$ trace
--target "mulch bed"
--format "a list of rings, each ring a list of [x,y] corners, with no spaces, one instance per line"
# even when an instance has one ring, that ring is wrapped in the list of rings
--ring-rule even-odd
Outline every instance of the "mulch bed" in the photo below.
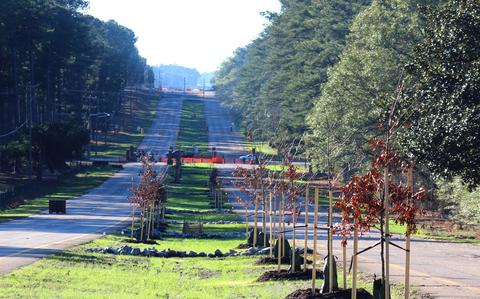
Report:
[[[282,270],[279,272],[275,270],[273,271],[268,271],[262,274],[257,280],[257,282],[273,281],[284,280],[310,280],[312,277],[312,269],[308,269],[307,271],[300,271],[292,273],[288,272],[288,270]],[[317,270],[317,278],[322,279],[323,275],[322,271]]]
[[[258,265],[274,264],[278,264],[278,258],[274,257],[263,257],[259,259],[255,262]],[[281,264],[285,265],[289,265],[290,263],[290,259],[287,257],[283,257],[281,261]],[[307,264],[310,265],[313,263],[312,260],[307,259]],[[303,265],[303,259],[302,257],[302,261],[301,265]]]
[[[331,293],[321,294],[319,289],[316,289],[316,293],[312,295],[311,288],[307,289],[303,289],[297,290],[285,297],[285,299],[351,299],[351,289],[342,290],[338,290]],[[373,296],[364,289],[357,289],[357,299],[373,299]]]

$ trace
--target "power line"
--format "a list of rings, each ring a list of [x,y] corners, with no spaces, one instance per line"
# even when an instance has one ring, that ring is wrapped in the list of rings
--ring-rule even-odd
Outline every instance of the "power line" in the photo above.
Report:
[[[27,121],[26,121],[20,125],[20,126],[13,130],[5,134],[1,135],[0,134],[0,138],[4,138],[14,134],[19,131],[22,127],[26,125]]]

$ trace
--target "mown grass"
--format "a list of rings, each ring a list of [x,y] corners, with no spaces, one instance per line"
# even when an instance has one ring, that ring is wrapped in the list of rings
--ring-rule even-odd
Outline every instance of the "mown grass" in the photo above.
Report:
[[[188,222],[207,222],[230,221],[235,221],[239,220],[239,216],[233,213],[217,214],[212,200],[209,196],[209,191],[208,182],[211,169],[209,164],[186,164],[182,166],[182,176],[180,184],[171,182],[168,185],[168,193],[167,208],[174,211],[166,215],[167,221],[175,221],[179,223]],[[223,232],[230,232],[244,230],[244,226],[235,224],[223,225],[206,224],[205,231],[218,233]],[[182,226],[178,225],[171,225],[169,231],[180,231]],[[226,201],[223,206],[224,209],[228,209],[232,206]],[[200,214],[191,212],[202,212]]]
[[[209,152],[208,139],[208,129],[206,123],[204,111],[204,104],[202,101],[186,100],[183,103],[181,115],[180,130],[177,140],[177,147],[185,152],[193,152],[193,148],[195,145],[199,147],[200,154],[206,154]]]
[[[156,116],[157,108],[159,101],[159,97],[141,97],[140,100],[134,102],[131,117],[129,109],[126,109],[125,122],[125,127],[116,134],[109,134],[107,137],[107,145],[103,141],[103,134],[99,133],[98,139],[99,137],[98,145],[91,143],[92,157],[97,157],[124,158],[126,154],[126,150],[131,146],[137,147],[143,139],[144,135],[137,131],[137,127],[144,128],[145,133],[147,132]]]
[[[105,237],[67,251],[50,256],[34,264],[17,270],[11,273],[0,276],[0,298],[7,298],[282,298],[297,289],[311,287],[311,281],[290,282],[292,281],[259,283],[254,281],[265,271],[277,269],[276,265],[255,265],[255,257],[201,258],[164,258],[112,255],[83,252],[86,247],[96,248],[108,246],[119,246],[126,243],[122,236],[109,236]],[[218,248],[224,252],[235,247],[241,240],[237,239],[217,240],[205,240],[168,238],[160,241],[158,245],[133,244],[138,248],[154,247],[159,250],[168,249],[211,253]],[[365,288],[371,292],[371,284],[361,279],[358,287]],[[395,287],[392,298],[401,298],[400,289]],[[321,286],[322,280],[316,280],[317,287]],[[343,278],[339,272],[339,285]]]
[[[101,184],[118,170],[109,166],[95,166],[87,167],[76,173],[67,175],[60,178],[58,182],[45,191],[44,195],[26,201],[17,207],[0,211],[0,222],[4,222],[26,217],[39,212],[48,208],[48,201],[51,199],[68,199],[80,196],[89,190]]]

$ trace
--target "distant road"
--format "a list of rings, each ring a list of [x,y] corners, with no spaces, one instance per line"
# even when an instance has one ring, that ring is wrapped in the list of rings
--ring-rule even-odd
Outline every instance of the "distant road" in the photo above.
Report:
[[[31,263],[46,255],[99,237],[105,232],[123,227],[130,219],[130,207],[127,199],[132,183],[132,177],[136,178],[141,167],[139,163],[129,163],[124,165],[124,169],[98,187],[93,189],[83,196],[67,201],[67,215],[50,215],[46,212],[23,219],[0,224],[0,272],[6,272]],[[182,100],[178,95],[165,97],[159,102],[157,116],[151,128],[146,135],[140,147],[149,150],[153,150],[157,152],[166,152],[170,146],[174,146],[176,142],[176,133],[179,126]]]
[[[468,298],[480,298],[480,245],[416,239],[412,241],[411,250],[412,254],[411,261],[411,285],[435,298],[449,298],[453,299]],[[231,155],[241,155],[247,152],[238,132],[235,128],[230,133],[230,126],[231,122],[225,109],[221,107],[217,101],[210,99],[205,101],[205,108],[209,132],[210,146],[216,146],[220,154]],[[380,248],[378,247],[363,254],[359,257],[359,267],[364,273],[381,275],[380,256]],[[392,246],[390,259],[391,259],[390,271],[392,280],[401,285],[404,281],[404,263],[405,255],[403,251]],[[379,232],[371,232],[360,239],[359,246],[360,250],[376,243],[379,239]],[[230,198],[232,203],[240,216],[244,215],[244,208],[234,201],[236,197],[243,195],[227,182],[225,186],[231,188]],[[318,231],[320,252],[325,255],[327,235],[325,231]],[[222,169],[222,175],[228,176],[237,165],[222,164],[216,166]],[[320,208],[319,219],[320,225],[326,225],[327,221],[326,207]],[[334,245],[334,254],[341,258],[342,254],[339,237],[335,238]],[[299,230],[296,238],[303,247],[304,230]],[[392,241],[404,247],[404,239],[399,235]],[[309,223],[313,223],[313,205],[309,206]],[[309,229],[309,247],[313,246],[313,230]],[[351,241],[348,248],[348,262],[352,251]],[[304,222],[304,214],[298,218],[299,223]],[[254,207],[249,207],[252,213]],[[288,238],[293,238],[291,233]],[[333,221],[338,222],[339,218]]]

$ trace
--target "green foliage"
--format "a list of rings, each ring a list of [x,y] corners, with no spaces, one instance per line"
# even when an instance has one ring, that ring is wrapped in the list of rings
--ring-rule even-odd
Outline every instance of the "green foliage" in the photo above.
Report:
[[[224,63],[216,75],[216,88],[218,98],[234,109],[241,117],[247,130],[255,130],[254,139],[268,140],[284,155],[292,142],[299,142],[307,127],[305,121],[306,114],[312,106],[312,100],[321,94],[320,86],[327,80],[327,69],[337,62],[339,53],[343,49],[349,25],[354,16],[371,1],[364,0],[348,1],[336,0],[334,1],[282,1],[282,10],[280,14],[267,14],[270,23],[260,37],[245,48],[237,50],[232,58]]]
[[[49,123],[44,125],[40,125],[33,128],[32,137],[33,154],[34,154],[35,161],[39,168],[42,166],[42,160],[45,160],[46,164],[51,171],[58,170],[62,170],[66,168],[65,162],[69,160],[81,158],[83,151],[83,147],[89,143],[89,134],[88,130],[73,123]]]
[[[448,4],[437,8],[426,9],[426,15],[429,21],[425,29],[425,37],[417,47],[409,69],[418,80],[411,94],[411,99],[413,108],[412,115],[412,128],[406,134],[404,140],[407,147],[418,162],[424,164],[434,173],[446,177],[459,176],[472,187],[480,185],[480,22],[480,2],[471,0],[450,0]]]
[[[445,214],[451,217],[460,223],[469,224],[480,224],[480,187],[473,190],[469,190],[468,187],[463,184],[461,178],[457,177],[450,181],[440,180],[439,184],[439,188],[437,191],[437,197]]]
[[[121,92],[128,86],[134,86],[144,84],[146,76],[151,83],[151,72],[135,46],[136,38],[134,32],[112,21],[104,22],[80,12],[89,2],[82,0],[6,0],[0,2],[0,104],[2,108],[0,112],[0,136],[25,124],[30,118],[34,125],[42,125],[63,121],[73,121],[79,124],[86,124],[90,113],[105,112],[112,114],[112,119],[118,122],[122,106]],[[12,141],[21,142],[21,137],[18,133],[0,139],[1,145]],[[6,159],[11,161],[15,157],[7,155]]]
[[[368,140],[379,133],[377,127],[378,121],[384,121],[387,109],[398,84],[401,80],[404,66],[410,59],[414,46],[419,40],[423,21],[419,14],[417,7],[418,1],[402,0],[390,0],[386,1],[375,1],[355,18],[351,27],[346,47],[340,56],[340,61],[329,70],[328,82],[323,86],[322,95],[317,99],[308,119],[311,131],[308,137],[309,147],[309,155],[319,170],[331,170],[336,173],[365,167],[368,159]]]

